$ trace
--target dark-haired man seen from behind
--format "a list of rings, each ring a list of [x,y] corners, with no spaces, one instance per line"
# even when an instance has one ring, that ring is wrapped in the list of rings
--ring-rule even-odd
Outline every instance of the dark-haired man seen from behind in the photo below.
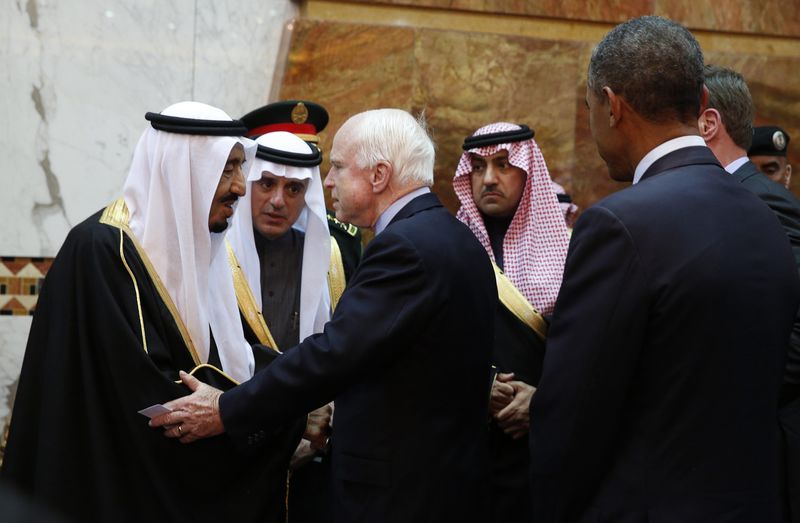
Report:
[[[792,247],[796,265],[800,269],[800,201],[788,190],[765,177],[748,158],[746,152],[751,146],[753,135],[752,125],[754,109],[750,92],[742,75],[729,69],[711,65],[705,67],[705,84],[709,92],[709,102],[698,121],[699,130],[706,143],[732,177],[757,196],[773,211],[783,227]],[[795,319],[790,339],[786,341],[788,353],[781,397],[781,410],[780,415],[786,446],[787,483],[793,491],[786,496],[793,521],[800,521],[800,460],[800,423],[790,421],[800,414],[800,314]]]
[[[549,334],[543,374],[531,408],[531,455],[534,519],[538,523],[587,521],[598,522],[675,521],[683,522],[780,522],[778,402],[787,343],[800,300],[800,282],[787,237],[771,211],[725,171],[698,134],[697,119],[706,102],[703,53],[688,29],[664,18],[647,16],[619,24],[602,39],[590,58],[586,95],[591,133],[613,179],[634,184],[589,207],[576,223]]]
[[[748,151],[749,158],[763,174],[773,181],[789,189],[792,175],[792,166],[788,162],[787,154],[790,137],[784,130],[776,126],[761,126],[754,129],[752,145]]]

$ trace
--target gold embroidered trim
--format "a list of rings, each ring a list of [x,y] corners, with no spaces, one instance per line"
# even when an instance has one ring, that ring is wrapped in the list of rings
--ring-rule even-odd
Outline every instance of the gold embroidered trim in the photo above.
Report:
[[[188,331],[173,302],[171,297],[147,255],[128,226],[130,216],[124,198],[119,198],[106,208],[100,218],[100,222],[117,228],[126,233],[136,249],[162,300],[168,309],[176,324],[187,348],[195,364],[200,364],[200,360]]]
[[[529,327],[543,340],[546,338],[547,329],[547,325],[544,319],[541,315],[535,308],[513,284],[497,265],[493,262],[499,299],[504,306],[522,322]]]
[[[134,287],[141,333],[143,347],[146,354],[148,352],[146,337],[141,302],[139,288],[135,277],[126,260],[123,249],[124,235],[122,229],[119,229],[120,236],[119,247],[119,254],[125,268],[131,278]]]
[[[226,240],[226,248],[229,265],[231,269],[236,297],[239,308],[245,320],[255,334],[260,343],[279,353],[280,351],[267,325],[262,313],[259,309],[253,293],[237,259],[230,243]]]
[[[329,271],[327,275],[329,290],[331,301],[331,311],[335,309],[345,289],[346,281],[341,252],[339,245],[335,238],[331,236],[331,254]]]
[[[314,142],[315,144],[319,142],[319,138],[317,135],[309,134],[297,133],[293,133],[297,136],[305,141],[310,142]]]

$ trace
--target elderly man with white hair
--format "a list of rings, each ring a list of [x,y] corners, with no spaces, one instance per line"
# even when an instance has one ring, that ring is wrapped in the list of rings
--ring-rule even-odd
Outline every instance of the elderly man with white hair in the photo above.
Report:
[[[258,448],[263,434],[291,418],[336,399],[336,427],[332,443],[334,518],[339,521],[483,521],[486,513],[486,427],[493,316],[497,298],[492,267],[482,246],[467,228],[446,211],[429,189],[433,181],[434,147],[423,126],[404,110],[382,109],[356,114],[345,123],[334,137],[330,171],[324,183],[331,190],[337,219],[372,229],[375,234],[325,330],[286,352],[247,383],[223,393],[184,374],[183,379],[196,393],[168,404],[174,411],[151,421],[155,425],[183,424],[182,434],[167,428],[165,435],[187,442],[224,433],[242,448]]]
[[[180,370],[191,370],[219,387],[228,388],[251,377],[265,347],[250,347],[243,335],[223,242],[236,202],[245,192],[242,164],[253,157],[253,142],[240,138],[246,128],[217,108],[194,102],[182,102],[146,116],[151,124],[139,139],[122,197],[71,230],[45,280],[29,337],[3,469],[3,477],[57,513],[79,521],[276,521],[282,513],[281,497],[270,496],[286,479],[275,473],[274,453],[266,449],[246,457],[226,438],[216,438],[199,445],[181,445],[150,429],[138,411],[188,393],[177,377]]]

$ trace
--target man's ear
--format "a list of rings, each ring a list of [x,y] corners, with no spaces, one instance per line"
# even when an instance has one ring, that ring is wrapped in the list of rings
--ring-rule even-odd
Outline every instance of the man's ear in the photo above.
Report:
[[[791,164],[787,164],[785,172],[786,173],[784,177],[784,185],[788,190],[790,187],[792,171],[792,167]]]
[[[370,176],[370,180],[373,189],[373,193],[377,194],[383,192],[389,185],[393,171],[392,165],[388,162],[380,159],[377,163]]]
[[[701,137],[707,142],[711,141],[720,133],[722,126],[721,115],[716,109],[708,108],[701,112],[700,116],[698,119],[698,127]]]
[[[607,101],[609,113],[609,127],[617,127],[623,119],[623,111],[626,106],[623,99],[618,95],[609,87],[605,86],[603,89],[603,93]]]

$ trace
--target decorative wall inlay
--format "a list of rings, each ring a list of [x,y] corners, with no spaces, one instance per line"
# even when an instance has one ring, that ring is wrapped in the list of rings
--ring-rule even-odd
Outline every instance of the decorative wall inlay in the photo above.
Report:
[[[0,257],[0,315],[9,316],[13,315],[17,316],[33,315],[38,297],[44,278],[52,263],[52,258],[8,257]]]

